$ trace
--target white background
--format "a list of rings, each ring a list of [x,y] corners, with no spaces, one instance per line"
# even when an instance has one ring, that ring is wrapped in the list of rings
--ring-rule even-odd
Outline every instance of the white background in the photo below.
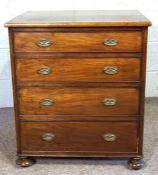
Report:
[[[13,105],[12,100],[12,94],[11,77],[10,72],[9,49],[7,29],[8,28],[4,28],[4,23],[19,14],[29,10],[125,10],[136,9],[141,11],[144,15],[150,19],[153,25],[149,30],[148,51],[147,74],[147,81],[146,96],[151,97],[158,96],[158,4],[157,0],[26,0],[0,0],[0,59],[0,107],[10,107]]]

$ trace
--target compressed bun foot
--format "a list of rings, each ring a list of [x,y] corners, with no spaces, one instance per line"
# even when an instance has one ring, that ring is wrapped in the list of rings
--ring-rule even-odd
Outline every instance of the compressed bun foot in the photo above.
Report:
[[[16,164],[21,167],[28,167],[34,164],[35,164],[36,161],[32,158],[30,157],[20,157],[16,160]]]
[[[144,161],[140,158],[130,158],[128,162],[128,167],[129,169],[138,170],[144,167]]]

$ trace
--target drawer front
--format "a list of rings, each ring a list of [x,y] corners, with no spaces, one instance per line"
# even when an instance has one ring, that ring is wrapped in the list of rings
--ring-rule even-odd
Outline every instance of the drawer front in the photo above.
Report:
[[[65,114],[70,115],[68,114],[83,115],[81,114],[90,115],[121,115],[126,114],[133,115],[138,114],[139,110],[139,88],[117,88],[97,87],[80,88],[76,87],[44,88],[38,88],[34,87],[32,88],[22,88],[18,90],[19,96],[19,114],[58,114],[60,115]]]
[[[24,52],[33,51],[52,51],[63,52],[61,51],[70,52],[80,52],[99,51],[104,52],[119,51],[139,52],[141,51],[142,39],[141,37],[142,35],[141,31],[104,31],[102,32],[31,32],[15,32],[14,37],[15,35],[15,50],[18,51]]]
[[[138,132],[137,123],[133,122],[107,122],[101,121],[103,122],[23,122],[20,124],[21,132],[21,145],[22,151],[62,151],[60,152],[69,151],[78,151],[74,154],[81,151],[90,152],[112,152],[116,153],[127,152],[137,152]]]
[[[17,69],[17,80],[20,81],[41,81],[45,82],[52,81],[67,81],[94,82],[98,82],[133,81],[139,81],[140,77],[140,59],[136,58],[87,58],[89,59],[83,58],[49,58],[38,59],[34,58],[30,58],[28,59],[18,59],[16,60],[17,64],[16,71]]]

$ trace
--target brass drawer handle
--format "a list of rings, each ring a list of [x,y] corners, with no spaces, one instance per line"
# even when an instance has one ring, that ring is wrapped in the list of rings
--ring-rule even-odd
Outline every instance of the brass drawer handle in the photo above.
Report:
[[[40,102],[41,105],[46,106],[50,106],[54,104],[56,102],[52,99],[51,99],[45,98],[47,99],[42,99]]]
[[[103,41],[104,45],[111,46],[117,45],[118,44],[118,40],[113,38],[108,38]]]
[[[106,106],[113,106],[117,104],[117,100],[114,98],[106,98],[103,100],[103,104]]]
[[[51,67],[47,66],[44,66],[40,67],[37,71],[37,73],[43,75],[47,75],[51,73],[53,72],[51,71],[53,71]]]
[[[105,74],[113,75],[118,73],[118,67],[116,66],[106,66],[106,68],[105,66],[103,70]]]
[[[103,139],[106,141],[111,142],[116,140],[117,136],[115,134],[111,133],[105,133],[107,134],[103,134]]]
[[[53,42],[49,39],[45,38],[41,38],[43,39],[38,40],[36,44],[41,47],[47,47],[53,44]]]
[[[43,133],[41,137],[42,139],[43,140],[49,142],[53,141],[55,138],[55,134],[51,133],[44,133],[44,135]]]

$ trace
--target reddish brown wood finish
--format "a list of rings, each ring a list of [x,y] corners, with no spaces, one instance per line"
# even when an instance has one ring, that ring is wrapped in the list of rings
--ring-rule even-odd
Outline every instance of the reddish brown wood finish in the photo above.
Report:
[[[75,87],[71,88],[70,87],[60,88],[51,88],[23,88],[19,89],[19,113],[22,114],[70,114],[75,115],[79,114],[90,115],[116,115],[114,114],[121,115],[135,115],[139,113],[139,88],[108,88],[104,87],[96,88],[79,88]],[[116,105],[111,106],[107,106],[102,103],[105,98],[114,98],[117,100]],[[49,106],[45,106],[40,103],[44,99],[50,99],[55,101],[55,103]]]
[[[93,152],[113,152],[111,153],[117,152],[121,153],[122,152],[133,152],[131,153],[137,152],[137,142],[138,144],[137,135],[138,135],[137,124],[136,122],[120,122],[122,123],[116,122],[40,122],[36,123],[32,122],[21,122],[21,133],[22,151],[63,151],[76,152],[80,151]],[[42,139],[42,133],[53,133],[55,136],[54,140],[49,142]],[[116,141],[105,141],[102,136],[107,133],[112,133],[116,135]],[[121,147],[117,146],[121,144]]]
[[[59,121],[67,121],[65,122],[74,121],[81,121],[79,122],[85,121],[89,121],[93,122],[100,121],[113,121],[117,122],[128,121],[134,121],[139,122],[140,118],[140,116],[138,115],[93,115],[95,114],[91,115],[53,115],[55,114],[49,115],[29,115],[23,114],[25,115],[20,115],[18,116],[18,120],[23,121],[31,121],[35,122],[42,121]]]
[[[30,165],[34,162],[27,158],[35,156],[86,157],[131,157],[129,164],[131,168],[140,167],[138,160],[142,159],[144,112],[144,101],[146,62],[147,32],[147,26],[152,25],[146,18],[136,11],[122,12],[104,11],[92,13],[93,12],[82,12],[82,17],[78,16],[81,12],[78,11],[75,18],[71,18],[72,12],[68,12],[64,17],[62,12],[49,13],[43,12],[39,13],[29,12],[7,23],[6,26],[10,27],[9,31],[11,55],[12,71],[14,96],[15,116],[17,139],[17,149],[18,155],[22,158],[18,161],[21,166]],[[41,134],[44,132],[55,132],[56,136],[54,142],[48,143],[41,140]],[[37,40],[44,37],[52,39],[54,43],[48,47],[42,48],[36,45]],[[107,75],[102,72],[104,66],[119,66],[119,73],[112,75]],[[38,68],[44,64],[53,68],[52,73],[47,75],[40,75],[36,73]],[[104,142],[102,138],[104,132],[116,133],[117,137],[116,141],[112,142]],[[110,37],[120,40],[116,46],[104,46],[103,40]],[[117,98],[117,103],[113,106],[104,106],[102,102],[105,97],[110,98]],[[56,102],[51,106],[43,106],[38,102],[44,98],[53,98]],[[59,21],[62,17],[63,22]],[[55,13],[57,18],[53,17]]]
[[[81,31],[79,32],[65,32],[67,33],[61,32],[32,32],[26,33],[28,32],[16,32],[15,35],[15,49],[17,52],[40,51],[47,52],[45,51],[59,52],[63,51],[68,52],[87,52],[100,51],[104,52],[115,51],[113,52],[120,51],[131,51],[140,52],[141,50],[141,32],[139,31],[109,31],[89,32],[85,32],[87,33]],[[42,47],[37,45],[37,42],[44,38],[48,39],[53,42],[50,46],[46,47]],[[117,39],[119,43],[113,46],[108,46],[104,44],[104,40],[108,39],[110,38]]]
[[[41,59],[35,58],[32,58],[28,59],[18,59],[16,60],[17,64],[16,71],[17,69],[17,81],[21,81],[25,82],[30,81],[36,82],[41,81],[39,82],[64,81],[95,82],[114,82],[119,81],[117,82],[124,81],[139,81],[140,79],[140,62],[141,60],[137,58],[97,58],[99,59],[94,58],[90,58],[86,59],[86,58],[81,59],[77,58],[45,58]],[[104,72],[104,68],[108,66],[113,66],[117,67],[118,71],[118,73],[112,74],[108,74]],[[39,74],[38,71],[42,66],[47,66],[51,68],[52,72],[46,75]]]
[[[20,154],[21,151],[19,150],[21,149],[20,146],[21,146],[20,143],[19,136],[20,130],[19,123],[20,121],[18,119],[18,102],[17,104],[18,97],[17,93],[16,78],[16,71],[15,73],[16,69],[15,71],[16,67],[15,59],[14,50],[14,40],[13,33],[12,29],[10,29],[8,30],[9,38],[10,53],[11,61],[11,66],[12,80],[13,96],[14,112],[15,122],[16,138],[17,154]]]

